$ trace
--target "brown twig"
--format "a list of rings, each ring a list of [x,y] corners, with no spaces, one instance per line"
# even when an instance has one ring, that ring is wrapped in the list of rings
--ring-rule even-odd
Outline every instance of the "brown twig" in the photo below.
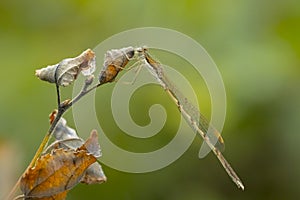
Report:
[[[57,124],[65,112],[83,97],[87,94],[93,90],[98,88],[101,84],[99,83],[90,88],[89,87],[93,81],[93,77],[91,76],[85,80],[85,83],[81,90],[79,94],[71,100],[66,100],[61,103],[59,86],[60,85],[56,84],[57,99],[58,106],[57,113],[55,118],[51,124],[48,131],[44,137],[32,160],[26,169],[19,178],[8,195],[6,199],[6,200],[10,200],[13,195],[17,189],[17,188],[20,184],[21,179],[30,168],[34,167],[37,160],[40,156],[44,150],[48,143],[49,139],[50,139],[55,128]],[[18,196],[13,199],[18,199],[24,196],[20,195]]]

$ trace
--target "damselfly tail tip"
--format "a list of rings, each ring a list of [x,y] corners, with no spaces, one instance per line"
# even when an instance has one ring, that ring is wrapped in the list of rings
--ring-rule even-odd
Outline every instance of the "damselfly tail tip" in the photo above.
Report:
[[[242,182],[238,180],[237,182],[236,180],[236,183],[239,189],[240,187],[244,192],[244,188],[245,188]]]

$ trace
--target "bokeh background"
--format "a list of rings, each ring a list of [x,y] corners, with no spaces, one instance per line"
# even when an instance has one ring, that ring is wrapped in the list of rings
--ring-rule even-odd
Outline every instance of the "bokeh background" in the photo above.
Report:
[[[131,0],[125,1],[68,0],[62,1],[32,1],[0,0],[0,56],[1,62],[0,85],[1,89],[0,106],[0,196],[11,187],[28,164],[48,128],[48,114],[56,107],[54,86],[38,80],[34,75],[35,69],[59,62],[63,58],[73,56],[88,48],[92,48],[102,41],[114,34],[136,27],[155,26],[173,29],[188,35],[204,46],[218,66],[224,80],[227,94],[227,116],[223,133],[227,145],[225,155],[232,164],[246,185],[246,190],[242,192],[236,188],[212,154],[201,160],[196,157],[202,140],[197,139],[185,154],[173,164],[161,170],[144,174],[130,174],[117,171],[107,166],[103,166],[109,181],[105,184],[88,186],[80,184],[70,192],[67,199],[77,200],[82,199],[190,199],[295,199],[299,196],[300,176],[299,142],[300,94],[300,2],[296,0],[266,0],[224,1],[208,0],[158,1],[160,0],[146,1]],[[159,103],[165,106],[169,115],[173,116],[156,139],[151,137],[151,142],[144,143],[140,140],[126,137],[114,122],[109,109],[113,83],[100,89],[97,96],[99,119],[107,135],[112,134],[114,142],[130,150],[143,151],[162,146],[162,141],[168,141],[176,129],[178,120],[180,116],[163,90],[155,86],[142,89],[133,97],[131,110],[134,119],[141,125],[149,123],[147,112],[150,104]],[[210,105],[207,91],[202,81],[193,80],[192,84],[199,87],[199,99],[203,104],[205,113],[209,116]],[[154,56],[170,66],[177,63],[157,51]],[[66,116],[72,126],[72,113],[68,112]],[[71,95],[71,89],[65,89],[64,94]]]

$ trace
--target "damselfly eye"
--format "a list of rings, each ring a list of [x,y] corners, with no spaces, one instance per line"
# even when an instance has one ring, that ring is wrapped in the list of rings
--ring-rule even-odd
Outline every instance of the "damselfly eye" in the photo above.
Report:
[[[147,46],[143,46],[142,48],[143,52],[148,51],[148,47]]]

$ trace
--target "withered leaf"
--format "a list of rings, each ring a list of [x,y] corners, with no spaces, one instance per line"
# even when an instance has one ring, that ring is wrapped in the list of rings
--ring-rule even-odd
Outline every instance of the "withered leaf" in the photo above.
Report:
[[[115,78],[118,74],[126,65],[129,61],[129,59],[133,58],[134,54],[134,48],[132,47],[125,47],[127,48],[117,49],[113,49],[109,51],[106,52],[104,59],[104,65],[101,71],[99,76],[99,80],[100,84],[104,84],[105,83],[114,81]]]
[[[85,76],[90,76],[95,70],[96,65],[95,54],[92,50],[88,49],[82,53],[78,56],[74,58],[68,58],[61,61],[60,63],[36,70],[36,75],[39,79],[52,83],[56,83],[61,86],[67,86],[71,84],[77,77],[80,72]],[[56,77],[55,79],[55,75],[56,73]]]
[[[83,150],[87,150],[90,153],[95,157],[98,158],[102,155],[100,147],[98,140],[98,134],[96,130],[92,131],[89,138],[84,143],[84,140],[78,136],[75,130],[67,126],[67,121],[62,117],[53,131],[53,135],[56,140],[51,144],[49,146],[46,150],[46,152],[50,152],[52,150],[56,148],[60,148],[71,149],[75,150],[78,148]],[[82,183],[91,184],[102,183],[106,181],[107,179],[104,173],[100,164],[97,162],[89,166],[84,175],[81,181]],[[50,114],[50,124],[55,113],[55,110],[54,112]]]
[[[50,152],[53,148],[57,148],[74,149],[74,150],[78,148],[82,145],[84,144],[84,140],[79,137],[78,136],[75,130],[67,126],[67,121],[63,118],[61,118],[54,129],[52,134],[55,139],[55,141],[51,144],[48,147],[45,151],[46,152]],[[57,110],[54,110],[49,116],[50,123],[51,125],[56,116],[57,112]]]
[[[96,161],[96,158],[85,150],[77,150],[77,151],[70,149],[56,149],[49,153],[44,155],[38,159],[35,166],[27,171],[22,178],[20,183],[20,187],[26,199],[43,198],[51,197],[57,195],[64,195],[60,193],[62,193],[69,190],[79,183],[83,176],[87,168]]]
[[[83,183],[89,184],[102,183],[107,181],[107,179],[104,173],[100,164],[96,162],[89,166],[84,175],[81,181]],[[102,156],[100,155],[102,155],[99,143],[98,142],[98,134],[96,130],[93,130],[90,135],[90,136],[86,141],[79,149],[85,149],[90,153],[97,158]]]
[[[58,122],[53,132],[53,135],[56,140],[63,140],[73,138],[79,138],[75,130],[74,129],[67,126],[67,121],[63,118],[61,118]],[[80,147],[83,143],[76,147],[73,148],[77,148]]]
[[[79,149],[83,148],[83,147],[90,153],[95,157],[98,158],[102,155],[101,152],[100,146],[98,140],[98,134],[96,130],[92,130],[92,131],[89,138],[86,141]]]
[[[86,171],[84,176],[82,177],[81,182],[81,183],[90,184],[102,183],[107,181],[107,179],[104,173],[100,164],[96,162],[89,166],[89,167]]]
[[[67,195],[68,191],[64,191],[64,192],[48,197],[40,197],[42,198],[34,197],[30,197],[24,199],[26,200],[65,200],[65,199]]]

